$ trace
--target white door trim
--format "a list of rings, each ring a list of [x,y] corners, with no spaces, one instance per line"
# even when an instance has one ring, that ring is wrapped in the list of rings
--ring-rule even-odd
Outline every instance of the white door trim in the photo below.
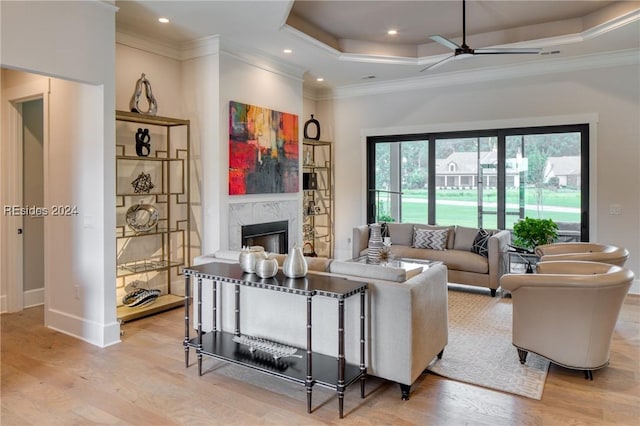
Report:
[[[33,82],[3,90],[2,101],[3,142],[0,148],[1,153],[0,160],[2,171],[0,190],[0,199],[2,200],[3,218],[0,228],[0,278],[3,284],[0,288],[6,289],[6,303],[2,307],[2,311],[15,312],[23,309],[23,239],[18,233],[18,229],[23,227],[22,215],[13,215],[8,211],[14,206],[23,207],[22,192],[22,124],[21,103],[37,99],[43,99],[43,146],[44,174],[46,178],[48,167],[49,137],[48,107],[49,103],[50,79],[44,77]],[[44,267],[45,275],[45,313],[49,304],[46,296],[47,266],[47,260],[45,255]],[[47,218],[44,218],[45,254],[47,251]],[[47,183],[45,179],[44,186],[44,199],[47,200]]]

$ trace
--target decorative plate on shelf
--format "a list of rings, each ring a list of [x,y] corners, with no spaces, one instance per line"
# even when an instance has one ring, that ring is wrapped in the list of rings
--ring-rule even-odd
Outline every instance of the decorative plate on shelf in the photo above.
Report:
[[[128,208],[126,215],[126,222],[129,227],[136,232],[147,232],[154,228],[158,221],[159,215],[158,211],[153,205],[147,204],[136,204]]]
[[[122,301],[125,306],[132,307],[139,307],[147,305],[153,303],[159,296],[161,292],[159,289],[148,289],[138,288],[133,291],[126,294]]]

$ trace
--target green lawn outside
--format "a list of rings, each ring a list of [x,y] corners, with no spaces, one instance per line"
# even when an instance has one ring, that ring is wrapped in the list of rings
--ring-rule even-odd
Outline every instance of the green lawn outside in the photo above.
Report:
[[[580,222],[580,190],[562,190],[556,191],[544,190],[543,197],[545,209],[539,217],[552,219],[557,222]],[[436,222],[442,225],[457,225],[474,227],[478,226],[477,219],[477,205],[451,205],[438,203]],[[427,211],[426,190],[406,190],[403,195],[402,212],[402,222],[427,223]],[[455,201],[476,203],[476,192],[472,190],[437,190],[438,201]],[[526,204],[525,215],[531,217],[538,217],[538,213],[535,207],[536,202],[532,189],[526,192]],[[518,190],[507,190],[507,204],[518,204]],[[487,215],[483,224],[484,227],[492,228],[497,226],[497,217]],[[484,199],[489,202],[495,202],[497,191],[493,189],[484,191]],[[510,230],[519,217],[510,214],[507,218],[506,228]],[[386,211],[385,205],[381,201],[380,212]],[[575,209],[574,212],[561,211],[566,208]],[[416,201],[421,198],[424,202]],[[559,211],[553,211],[557,207]]]
[[[576,189],[560,189],[556,191],[545,189],[543,192],[543,199],[545,205],[561,207],[571,207],[580,208],[580,190]],[[477,190],[463,190],[449,189],[447,190],[438,190],[438,199],[456,200],[465,201],[476,201]],[[411,190],[403,190],[403,197],[412,198],[427,198],[427,193],[426,189],[413,189]],[[525,192],[525,204],[536,204],[535,193],[533,189],[527,188]],[[516,202],[519,198],[519,193],[518,189],[507,189],[506,196],[508,202]],[[497,189],[485,189],[483,193],[485,200],[492,201],[497,200]]]
[[[456,225],[473,227],[477,227],[477,208],[472,206],[439,205],[437,211],[437,223],[444,225]],[[427,204],[411,203],[403,203],[402,208],[403,222],[422,223],[427,223]],[[579,222],[580,218],[580,213],[549,212],[542,215],[545,218],[550,218],[558,222]],[[508,216],[506,227],[511,230],[513,222],[518,220],[518,216]],[[486,227],[495,227],[497,219],[494,216],[486,218],[494,223],[482,223]],[[537,211],[525,210],[526,215],[532,217],[537,217]]]

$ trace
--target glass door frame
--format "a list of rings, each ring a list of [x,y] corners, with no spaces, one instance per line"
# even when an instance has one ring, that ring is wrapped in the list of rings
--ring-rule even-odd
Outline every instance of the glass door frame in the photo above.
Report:
[[[589,171],[590,161],[589,138],[589,123],[579,124],[508,128],[470,131],[439,132],[401,135],[373,136],[367,137],[366,146],[366,179],[367,185],[366,208],[367,223],[373,223],[376,205],[375,180],[375,144],[380,143],[396,143],[418,141],[428,141],[428,181],[427,186],[428,202],[428,224],[435,224],[436,212],[436,203],[430,201],[436,199],[436,188],[435,184],[436,172],[436,140],[443,139],[497,137],[497,201],[498,229],[505,229],[506,219],[506,169],[505,165],[506,149],[506,137],[511,136],[519,136],[561,133],[580,133],[580,159],[581,163],[580,206],[580,241],[589,241],[589,194],[590,190]]]

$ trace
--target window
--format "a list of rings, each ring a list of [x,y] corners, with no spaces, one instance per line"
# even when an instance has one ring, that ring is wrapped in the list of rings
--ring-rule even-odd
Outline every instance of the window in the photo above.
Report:
[[[588,124],[577,125],[544,127],[368,137],[368,220],[406,222],[491,228],[512,229],[515,222],[525,216],[551,218],[560,226],[560,239],[564,241],[588,241],[588,151]]]

